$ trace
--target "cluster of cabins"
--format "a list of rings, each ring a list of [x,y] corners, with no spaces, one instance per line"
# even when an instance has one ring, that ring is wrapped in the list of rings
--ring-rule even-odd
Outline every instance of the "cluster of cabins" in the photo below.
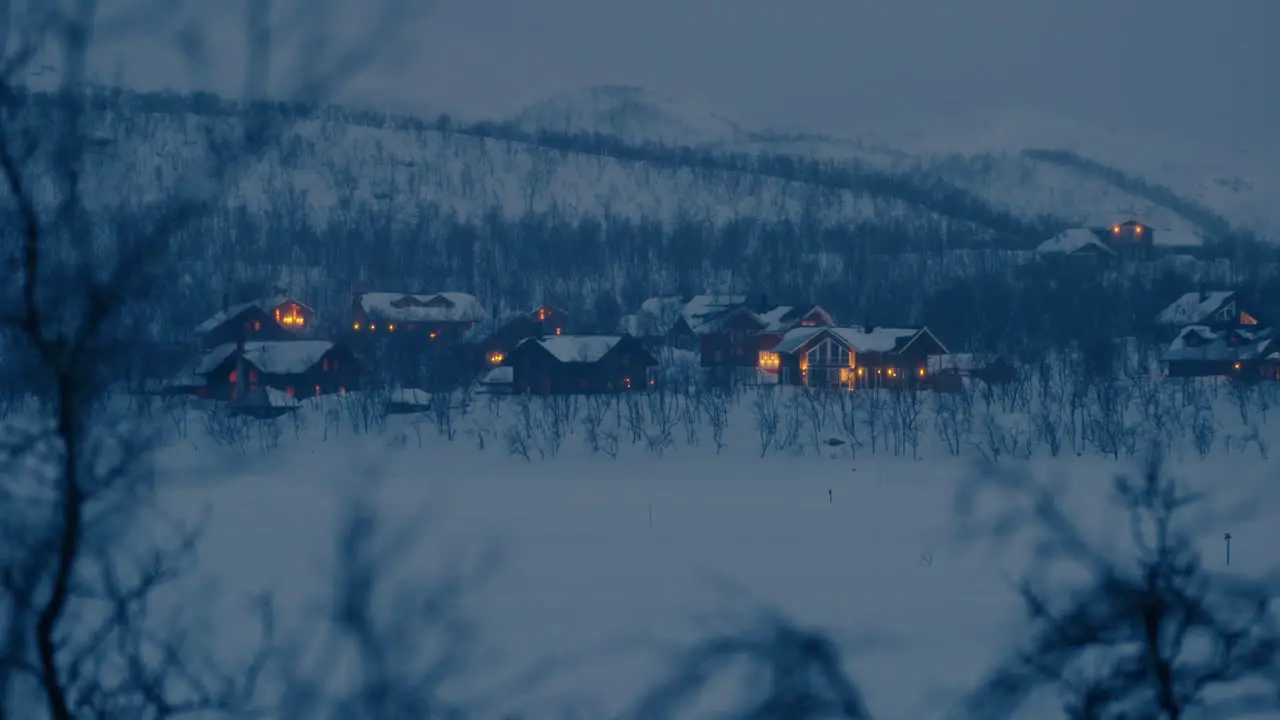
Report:
[[[817,305],[785,306],[749,301],[746,296],[710,295],[651,298],[609,334],[584,332],[565,311],[545,305],[518,312],[491,313],[472,295],[454,292],[427,294],[356,292],[345,325],[322,333],[315,309],[286,293],[233,305],[225,298],[222,310],[195,328],[199,354],[165,390],[227,401],[247,411],[269,413],[295,406],[301,398],[346,392],[389,380],[378,363],[400,363],[405,369],[389,382],[402,388],[476,383],[489,393],[590,394],[645,390],[663,382],[663,365],[678,361],[702,368],[710,378],[727,382],[842,388],[911,386],[939,390],[958,388],[962,377],[979,377],[993,382],[1012,377],[1013,369],[997,357],[952,354],[928,328],[874,328],[837,325],[829,312]],[[402,406],[427,393],[400,391]]]
[[[473,295],[454,292],[427,294],[356,292],[343,325],[322,331],[314,308],[285,294],[233,305],[224,299],[223,309],[194,329],[200,352],[179,376],[166,383],[165,390],[227,401],[246,411],[270,414],[296,406],[301,398],[344,393],[374,385],[416,389],[397,391],[393,404],[411,409],[428,401],[421,390],[474,384],[491,393],[588,394],[645,390],[663,382],[665,367],[677,362],[699,368],[709,381],[843,389],[908,387],[941,392],[957,391],[967,377],[995,384],[1013,379],[1016,371],[999,356],[952,353],[928,327],[873,327],[841,325],[820,305],[776,305],[737,294],[650,298],[608,334],[584,332],[565,311],[545,305],[518,312],[492,313]],[[1280,380],[1280,335],[1234,292],[1200,290],[1177,298],[1155,320],[1169,335],[1161,359],[1163,373],[1172,376],[1216,376]],[[404,372],[385,372],[389,358],[399,358]]]

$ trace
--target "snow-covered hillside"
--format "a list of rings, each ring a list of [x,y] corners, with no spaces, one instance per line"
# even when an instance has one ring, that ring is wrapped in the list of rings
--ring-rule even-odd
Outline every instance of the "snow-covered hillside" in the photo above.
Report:
[[[633,88],[600,87],[555,96],[533,105],[512,117],[522,128],[558,131],[590,131],[615,134],[630,140],[710,146],[741,151],[855,161],[890,170],[917,169],[974,192],[995,205],[1023,215],[1049,214],[1081,222],[1102,215],[1134,214],[1150,223],[1216,234],[1197,217],[1185,217],[1181,207],[1121,185],[1095,171],[1065,165],[1025,151],[1046,150],[1067,151],[1151,185],[1164,187],[1180,198],[1220,215],[1231,225],[1280,238],[1280,191],[1270,164],[1259,158],[1228,154],[1176,139],[1130,135],[1020,108],[1006,108],[933,117],[891,135],[874,134],[840,137],[750,128],[726,115]]]

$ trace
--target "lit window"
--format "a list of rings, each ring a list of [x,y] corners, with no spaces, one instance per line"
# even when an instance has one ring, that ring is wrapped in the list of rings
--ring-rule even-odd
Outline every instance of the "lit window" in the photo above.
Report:
[[[891,377],[896,376],[896,370],[893,368],[889,368],[888,373]]]
[[[238,382],[238,373],[234,370],[232,370],[229,375],[229,382],[234,383]]]
[[[253,327],[255,331],[260,331],[261,329],[261,325],[260,321],[254,321],[254,325]]]
[[[500,365],[505,358],[505,354],[500,351],[495,351],[489,354],[488,361],[490,365]]]
[[[432,339],[436,339],[438,334],[436,331],[431,331],[429,334],[429,338]]]
[[[926,368],[923,367],[919,368],[918,373],[920,377],[924,377],[926,374]]]
[[[285,389],[286,396],[293,397],[295,394],[295,388],[291,386],[287,386]]]
[[[768,371],[777,371],[780,367],[780,357],[779,353],[773,352],[759,352],[759,368]]]
[[[1241,368],[1241,363],[1237,362],[1233,364],[1233,369],[1238,370],[1242,369]]]
[[[1120,227],[1121,226],[1117,225],[1113,227],[1113,233],[1117,234],[1120,233]]]
[[[546,308],[541,308],[538,312],[538,321],[545,321],[547,314]]]
[[[314,392],[316,396],[322,395],[321,394],[321,389],[320,385],[315,385],[314,388]]]
[[[1142,226],[1136,226],[1135,229],[1135,233],[1141,235],[1143,230]]]
[[[1258,325],[1258,320],[1246,312],[1240,312],[1240,324],[1245,325]]]
[[[353,330],[359,331],[361,328],[361,323],[357,322],[356,322],[354,323],[353,324]]]
[[[396,324],[392,323],[388,325],[388,330],[392,332],[396,330]]]
[[[557,335],[561,335],[562,333],[562,328],[556,328],[555,330],[555,334]]]

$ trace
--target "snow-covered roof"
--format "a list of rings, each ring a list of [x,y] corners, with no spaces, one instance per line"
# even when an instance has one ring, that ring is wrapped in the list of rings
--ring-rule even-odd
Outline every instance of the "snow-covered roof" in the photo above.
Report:
[[[832,327],[832,333],[843,340],[853,349],[860,352],[890,352],[901,348],[909,340],[922,332],[923,328],[900,328],[878,327],[868,331],[860,327]]]
[[[1183,326],[1204,323],[1234,297],[1234,291],[1213,291],[1202,294],[1198,292],[1185,293],[1158,314],[1156,320],[1158,324],[1169,326]]]
[[[429,407],[431,404],[432,395],[420,389],[412,388],[398,388],[391,391],[389,398],[389,402],[393,404],[414,406],[421,407]]]
[[[679,296],[660,296],[648,298],[642,302],[639,310],[635,313],[624,315],[620,320],[617,328],[618,332],[634,336],[651,336],[664,334],[670,329],[676,318],[682,316],[686,300]]]
[[[1114,254],[1113,250],[1100,240],[1093,230],[1083,228],[1073,228],[1058,234],[1040,244],[1037,248],[1037,252],[1048,254],[1054,253],[1063,254],[1070,254],[1088,247],[1094,247],[1109,254]]]
[[[513,382],[514,378],[514,368],[510,366],[500,366],[492,369],[485,374],[481,380],[481,384],[509,384]]]
[[[788,331],[773,348],[773,352],[784,353],[793,352],[812,338],[828,328],[805,327],[801,327]]]
[[[879,327],[868,330],[858,326],[832,327],[800,327],[787,332],[774,348],[775,352],[789,353],[798,349],[814,337],[825,332],[834,336],[837,340],[856,352],[890,352],[901,349],[917,336],[927,331],[925,328],[899,328]]]
[[[1152,244],[1157,247],[1184,248],[1190,248],[1203,246],[1206,239],[1190,227],[1176,227],[1163,222],[1158,224],[1150,223],[1137,219],[1131,215],[1121,214],[1096,218],[1090,226],[1100,229],[1105,229],[1135,223],[1151,230],[1152,234]]]
[[[559,361],[569,363],[573,362],[588,363],[599,361],[621,340],[621,336],[587,335],[563,335],[541,338],[532,338],[522,341],[520,345],[527,343],[539,343]]]
[[[1219,331],[1200,325],[1193,325],[1184,328],[1170,344],[1160,358],[1165,361],[1226,361],[1255,360],[1267,354],[1278,338],[1275,329],[1232,329]]]
[[[197,335],[207,333],[251,308],[256,307],[265,311],[269,311],[285,303],[294,303],[310,312],[314,312],[310,307],[288,296],[274,296],[253,301],[232,305],[214,315],[196,326],[195,331]]]
[[[245,343],[243,359],[265,374],[297,374],[305,372],[321,360],[323,356],[335,347],[334,343],[327,341],[280,341],[276,342],[251,342]],[[195,370],[196,374],[207,375],[236,353],[236,344],[228,343],[214,349],[204,356]]]
[[[465,344],[474,344],[482,342],[488,339],[508,324],[522,317],[529,317],[528,313],[512,311],[502,313],[494,318],[488,318],[481,320],[473,327],[464,333],[460,341]]]
[[[474,296],[465,293],[451,292],[424,294],[391,293],[385,292],[368,292],[358,296],[359,306],[366,314],[394,322],[478,322],[487,316],[483,304]]]
[[[686,303],[681,311],[681,315],[688,326],[696,334],[703,334],[713,332],[716,328],[715,321],[730,312],[745,306],[747,301],[746,297],[742,295],[708,295],[696,295]]]

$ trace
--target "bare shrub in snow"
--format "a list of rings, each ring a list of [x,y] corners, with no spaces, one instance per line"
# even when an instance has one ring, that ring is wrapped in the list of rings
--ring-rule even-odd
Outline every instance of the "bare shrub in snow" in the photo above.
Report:
[[[905,456],[909,450],[913,458],[918,456],[920,436],[920,418],[924,403],[923,394],[913,385],[894,390],[890,396],[889,408],[891,420],[890,428],[894,443],[894,455]]]
[[[760,444],[760,456],[764,457],[774,443],[779,431],[780,424],[778,403],[775,391],[771,388],[759,388],[752,403],[752,413]]]
[[[717,454],[724,450],[726,446],[725,434],[728,424],[730,401],[729,395],[716,389],[708,389],[700,394],[700,401],[710,427]]]
[[[649,421],[645,436],[649,450],[659,456],[674,446],[674,430],[680,419],[680,395],[660,389],[645,395]]]
[[[1036,552],[1030,572],[1021,584],[1021,596],[1028,615],[1027,638],[1015,655],[998,665],[967,701],[968,715],[985,720],[1025,716],[1025,705],[1044,690],[1058,694],[1070,718],[1184,718],[1196,711],[1207,717],[1238,717],[1280,709],[1280,617],[1276,616],[1280,590],[1275,578],[1253,578],[1210,571],[1199,554],[1194,511],[1204,498],[1185,491],[1164,469],[1159,453],[1153,453],[1138,478],[1119,476],[1114,483],[1114,503],[1129,519],[1132,548],[1122,558],[1093,544],[1084,529],[1062,508],[1055,489],[1019,473],[1005,472],[974,478],[961,494],[959,510],[970,531],[1005,545],[1024,532],[1033,539]],[[977,518],[974,509],[989,490],[1011,502],[990,518]],[[1062,584],[1074,576],[1088,579],[1067,590]]]

